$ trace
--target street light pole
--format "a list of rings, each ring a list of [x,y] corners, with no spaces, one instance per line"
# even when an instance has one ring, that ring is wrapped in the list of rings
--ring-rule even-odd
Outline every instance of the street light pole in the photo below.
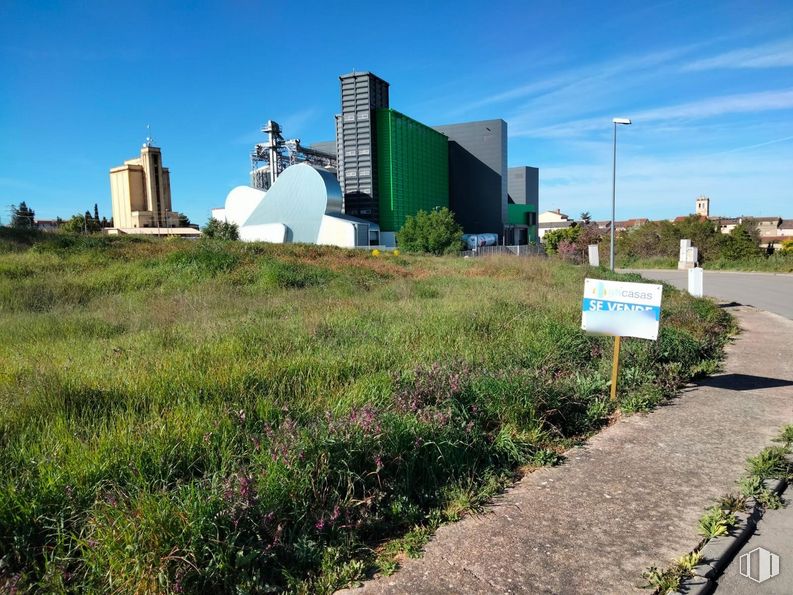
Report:
[[[610,270],[613,272],[615,268],[615,221],[616,199],[616,151],[617,125],[630,125],[632,120],[624,118],[613,118],[613,160],[612,183],[612,207],[610,233]]]

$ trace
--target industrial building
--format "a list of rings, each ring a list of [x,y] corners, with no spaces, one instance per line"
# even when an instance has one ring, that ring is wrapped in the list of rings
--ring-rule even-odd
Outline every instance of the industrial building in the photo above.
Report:
[[[528,244],[532,240],[536,240],[538,233],[538,218],[537,207],[539,200],[538,192],[539,182],[539,169],[534,167],[522,166],[508,168],[508,185],[507,224],[505,228],[506,243],[514,245]]]
[[[161,149],[153,145],[151,137],[147,139],[141,150],[140,157],[125,161],[123,165],[111,168],[110,173],[113,226],[105,231],[110,234],[168,235],[198,236],[201,232],[191,227],[180,227],[180,214],[172,210],[169,168],[163,167]]]
[[[336,139],[338,170],[338,178],[343,194],[343,208],[345,213],[379,222],[379,201],[377,181],[377,132],[375,110],[389,108],[389,83],[368,72],[354,73],[340,76],[341,114],[336,115]]]
[[[500,119],[437,126],[433,128],[447,136],[449,144],[449,167],[450,189],[449,206],[466,233],[478,234],[485,233],[496,233],[501,239],[507,219],[508,194],[507,189],[507,123]]]
[[[414,215],[420,210],[430,211],[437,207],[449,207],[449,187],[448,142],[444,135],[390,108],[376,110],[377,150],[377,183],[379,223],[382,233],[396,233],[405,222],[406,217]]]
[[[342,191],[334,174],[307,163],[300,163],[288,167],[276,177],[266,192],[255,188],[241,186],[232,190],[227,197],[224,209],[213,209],[213,217],[239,225],[240,239],[244,241],[262,241],[274,243],[306,243],[332,245],[348,247],[380,245],[379,226],[373,222],[353,217],[342,213]]]
[[[237,203],[243,195],[260,205],[265,204],[280,175],[296,164],[303,164],[322,174],[333,173],[338,181],[341,197],[340,209],[330,208],[321,215],[346,221],[360,231],[368,224],[368,233],[345,233],[345,246],[353,236],[357,245],[396,245],[396,234],[408,216],[440,207],[450,208],[467,234],[496,234],[504,243],[525,244],[537,241],[538,169],[526,166],[508,168],[507,148],[508,126],[502,119],[429,126],[389,107],[390,83],[369,72],[353,72],[340,76],[341,112],[335,116],[336,139],[303,146],[298,139],[285,140],[277,123],[269,121],[262,130],[268,134],[268,142],[255,145],[252,155],[251,187],[268,193],[254,196],[237,188],[229,194],[225,209],[213,209],[213,216],[238,223],[243,238],[256,240],[261,234],[245,227],[254,224],[249,206],[241,206]],[[256,226],[284,223],[269,218],[281,216],[282,211],[265,209]],[[309,241],[293,239],[303,235],[286,233],[284,241]]]

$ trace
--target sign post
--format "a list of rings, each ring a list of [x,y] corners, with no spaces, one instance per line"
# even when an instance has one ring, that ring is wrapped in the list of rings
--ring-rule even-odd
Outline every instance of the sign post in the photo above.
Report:
[[[621,343],[621,337],[618,335],[614,337],[614,344],[611,379],[610,396],[612,401],[616,400],[616,392],[618,376],[619,362]]]
[[[655,284],[606,281],[586,278],[585,282],[584,295],[582,303],[582,329],[593,334],[615,336],[611,385],[611,398],[616,400],[616,392],[621,342],[621,337],[633,337],[653,340],[657,340],[659,328],[662,293],[662,285]]]

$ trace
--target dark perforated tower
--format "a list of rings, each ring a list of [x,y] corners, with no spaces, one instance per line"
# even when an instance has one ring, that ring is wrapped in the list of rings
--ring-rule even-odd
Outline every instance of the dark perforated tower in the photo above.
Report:
[[[343,195],[343,209],[346,214],[377,222],[379,218],[375,110],[389,107],[389,83],[368,72],[354,72],[339,77],[341,96],[341,114],[336,116],[336,135],[338,166],[338,177]]]

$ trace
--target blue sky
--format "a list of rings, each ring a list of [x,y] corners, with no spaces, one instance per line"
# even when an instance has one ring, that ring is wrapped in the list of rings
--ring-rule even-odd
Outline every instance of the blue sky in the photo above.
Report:
[[[174,2],[0,1],[0,217],[7,222],[7,206],[25,199],[41,218],[72,215],[98,204],[101,213],[110,216],[109,168],[137,155],[148,123],[170,169],[174,207],[202,224],[234,185],[247,184],[250,146],[265,137],[257,131],[268,118],[282,123],[286,136],[301,138],[304,143],[333,138],[333,115],[339,109],[338,74],[369,69],[391,83],[391,107],[430,125],[502,116],[509,124],[509,164],[540,167],[540,208],[607,218],[611,207],[611,117],[631,117],[635,123],[618,131],[618,217],[666,218],[691,212],[696,195],[708,194],[714,214],[793,215],[793,4],[789,2],[557,2],[272,2],[262,1]]]

